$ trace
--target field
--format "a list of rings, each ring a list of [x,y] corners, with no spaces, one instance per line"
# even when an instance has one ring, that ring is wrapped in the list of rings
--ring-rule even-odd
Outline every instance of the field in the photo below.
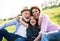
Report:
[[[56,7],[52,8],[43,10],[43,13],[48,15],[51,20],[55,23],[60,26],[60,7]],[[8,27],[4,29],[6,29],[10,32],[14,32],[15,26],[15,25],[11,26]],[[5,23],[3,22],[8,22],[10,20],[2,21],[4,20],[0,20],[0,24]],[[3,38],[3,41],[5,41],[7,40]]]
[[[60,25],[60,7],[55,7],[55,8],[43,10],[43,13],[47,14],[52,21],[58,25]]]

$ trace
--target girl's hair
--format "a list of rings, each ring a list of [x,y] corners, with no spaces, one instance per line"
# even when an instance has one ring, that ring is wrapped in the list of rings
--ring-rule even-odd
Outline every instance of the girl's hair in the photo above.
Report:
[[[38,6],[34,6],[30,8],[31,16],[32,14],[32,10],[34,9],[38,9],[39,13],[41,13],[41,11],[39,7]]]
[[[38,23],[38,19],[36,19],[36,27],[39,27]]]

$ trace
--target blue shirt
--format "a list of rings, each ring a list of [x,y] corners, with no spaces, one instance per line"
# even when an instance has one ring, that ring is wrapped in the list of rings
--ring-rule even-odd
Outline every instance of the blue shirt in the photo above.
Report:
[[[25,31],[26,29],[21,29],[23,27],[23,28],[26,28],[26,27],[24,27],[24,25],[23,25],[15,19],[9,22],[3,24],[2,25],[0,25],[0,29],[2,29],[8,26],[16,25],[16,28],[14,32],[14,33],[26,38],[26,31]],[[23,30],[23,33],[21,33],[22,31]],[[21,32],[19,32],[20,30]],[[18,32],[19,32],[19,33]]]

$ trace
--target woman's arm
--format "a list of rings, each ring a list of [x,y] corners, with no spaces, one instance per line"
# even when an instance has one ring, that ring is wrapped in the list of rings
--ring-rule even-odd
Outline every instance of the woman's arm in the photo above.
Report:
[[[42,17],[39,17],[39,24],[41,28],[40,32],[39,33],[39,34],[35,40],[39,40],[41,38],[42,34],[47,32],[47,27],[48,29],[47,25],[48,26],[49,19],[46,15],[42,15]]]
[[[42,34],[47,32],[49,21],[50,21],[47,15],[42,15],[42,20],[41,24],[40,28],[41,26],[41,30],[42,31],[38,32]]]
[[[28,27],[28,24],[26,23],[20,18],[19,21],[21,23],[25,26]]]

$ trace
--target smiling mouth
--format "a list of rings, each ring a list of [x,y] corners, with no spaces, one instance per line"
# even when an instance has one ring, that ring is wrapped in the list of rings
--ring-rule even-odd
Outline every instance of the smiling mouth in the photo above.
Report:
[[[26,17],[26,19],[29,19],[29,17]]]
[[[33,23],[35,22],[30,22]]]

